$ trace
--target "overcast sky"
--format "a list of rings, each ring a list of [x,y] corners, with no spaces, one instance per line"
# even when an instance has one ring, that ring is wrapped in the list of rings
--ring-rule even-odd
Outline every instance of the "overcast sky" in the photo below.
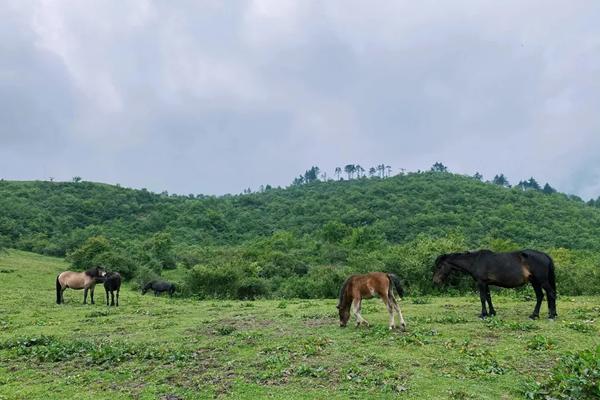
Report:
[[[285,185],[313,164],[332,175],[335,167],[354,162],[366,167],[382,163],[409,170],[428,169],[436,160],[445,163],[451,171],[469,174],[480,171],[487,180],[502,171],[512,183],[531,177],[587,199],[600,197],[600,1],[311,1],[307,0],[205,1],[57,1],[2,0],[0,4],[0,177],[7,179],[46,179],[69,180],[73,177],[159,191],[212,194],[235,193],[264,184]]]

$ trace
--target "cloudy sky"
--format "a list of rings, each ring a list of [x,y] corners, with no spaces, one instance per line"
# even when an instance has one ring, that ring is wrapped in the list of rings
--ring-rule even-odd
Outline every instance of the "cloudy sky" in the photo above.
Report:
[[[426,169],[439,160],[455,172],[471,174],[479,170],[487,180],[502,171],[512,183],[531,177],[587,199],[600,194],[600,1],[312,1],[308,0],[202,1],[116,1],[3,0],[0,6],[0,177],[7,179],[46,179],[69,180],[73,177],[159,191],[214,194],[235,193],[264,184],[285,185],[313,164],[332,174],[334,167],[356,162],[366,167],[381,163],[410,170]]]

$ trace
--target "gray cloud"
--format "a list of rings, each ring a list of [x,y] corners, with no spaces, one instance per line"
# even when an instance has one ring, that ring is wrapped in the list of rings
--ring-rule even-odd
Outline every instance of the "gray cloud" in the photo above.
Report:
[[[488,178],[503,171],[513,183],[530,176],[586,198],[600,196],[600,117],[600,26],[600,5],[593,1],[554,2],[542,1],[467,1],[451,2],[344,1],[334,2],[267,0],[224,2],[215,1],[170,3],[133,0],[93,2],[67,1],[4,2],[0,9],[0,171],[7,179],[67,179],[78,174],[86,179],[181,193],[226,193],[266,184],[287,185],[296,174],[315,164],[331,173],[336,166],[351,162],[367,166],[384,162],[396,168],[427,169],[435,160],[445,162],[455,173],[481,172]]]

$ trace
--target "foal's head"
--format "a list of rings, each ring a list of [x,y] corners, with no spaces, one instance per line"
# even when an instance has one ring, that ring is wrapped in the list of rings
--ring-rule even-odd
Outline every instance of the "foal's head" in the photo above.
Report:
[[[340,321],[340,327],[346,327],[347,324],[350,317],[350,305],[348,304],[338,304],[336,307],[338,308]]]
[[[349,284],[352,277],[350,277],[345,282],[340,290],[339,301],[337,306],[339,314],[340,322],[340,327],[346,327],[347,324],[350,317],[350,309],[351,301],[350,296],[346,293]]]

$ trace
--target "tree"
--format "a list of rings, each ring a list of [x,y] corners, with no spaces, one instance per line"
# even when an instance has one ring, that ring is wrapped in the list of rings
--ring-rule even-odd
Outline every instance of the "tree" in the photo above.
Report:
[[[72,179],[72,180],[74,183],[78,183],[82,181],[82,178],[78,176],[74,176]]]
[[[504,175],[504,174],[501,173],[500,175],[495,175],[492,182],[497,185],[505,187],[510,187],[509,181],[507,179]]]
[[[300,176],[296,177],[292,183],[292,185],[297,186],[302,185],[304,183],[304,179],[305,179],[303,175],[298,175]]]
[[[361,166],[360,165],[356,165],[355,168],[355,170],[357,174],[357,178],[361,178],[361,173],[362,174],[363,174],[362,176],[364,176],[365,169]]]
[[[391,166],[387,165],[386,168],[387,172],[387,176],[389,177],[391,176],[392,168]]]
[[[349,180],[353,178],[353,175],[356,170],[356,166],[353,164],[349,164],[344,167],[344,171],[345,171],[347,175]]]
[[[370,167],[369,170],[369,176],[372,177],[377,173],[377,171],[374,167]]]
[[[553,187],[548,184],[550,183],[546,183],[542,189],[543,193],[547,194],[551,194],[556,193],[556,191]]]
[[[432,173],[433,172],[448,172],[448,170],[446,166],[440,162],[435,162],[431,168]]]
[[[336,167],[335,170],[334,174],[337,178],[337,180],[340,180],[341,172],[342,174],[342,169],[340,167]]]
[[[482,181],[483,179],[483,175],[478,172],[476,172],[473,176],[473,178],[479,181]]]
[[[319,171],[320,173],[320,168],[316,166],[312,166],[309,170],[305,171],[304,178],[304,182],[307,183],[311,183],[317,181],[318,181]]]

